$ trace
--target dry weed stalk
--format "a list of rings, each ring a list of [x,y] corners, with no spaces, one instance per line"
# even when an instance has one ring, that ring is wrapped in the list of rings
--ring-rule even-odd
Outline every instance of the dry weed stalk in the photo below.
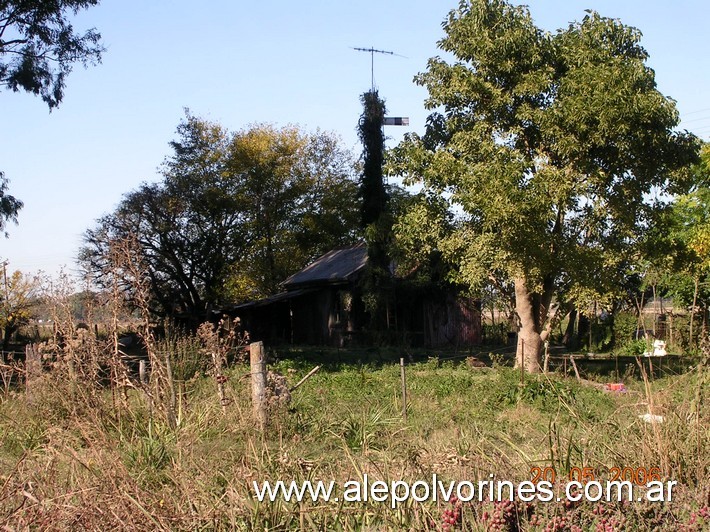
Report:
[[[203,351],[210,357],[212,374],[216,382],[217,392],[222,410],[226,414],[226,409],[229,401],[225,393],[225,384],[228,378],[224,375],[223,368],[227,365],[229,352],[237,351],[247,343],[249,339],[248,333],[239,331],[239,320],[237,319],[231,322],[223,317],[216,326],[208,322],[203,323],[197,330],[197,335],[203,346]]]
[[[278,409],[283,407],[291,401],[291,390],[288,385],[286,378],[282,375],[273,371],[268,371],[267,376],[266,389],[268,406],[273,409]]]
[[[109,262],[113,270],[112,275],[113,279],[123,278],[130,287],[132,303],[138,311],[140,318],[139,334],[142,339],[146,349],[150,366],[150,378],[147,387],[142,384],[151,412],[156,407],[161,412],[170,428],[175,429],[177,425],[176,406],[176,392],[170,362],[170,354],[166,352],[160,353],[156,348],[150,305],[151,300],[149,279],[145,273],[149,271],[145,263],[136,235],[130,235],[123,238],[112,241],[109,254]]]
[[[10,395],[10,388],[13,381],[13,376],[21,371],[15,363],[8,364],[3,361],[0,361],[0,385],[2,388],[2,398],[7,399]]]
[[[103,370],[106,366],[106,347],[86,323],[77,323],[74,314],[74,302],[72,297],[77,293],[75,284],[66,273],[62,272],[56,279],[45,278],[41,280],[41,294],[46,303],[53,326],[53,336],[47,341],[28,348],[39,353],[37,377],[41,375],[43,366],[50,366],[56,379],[68,381],[72,407],[82,403],[89,405],[96,404],[101,389]]]
[[[104,295],[104,305],[109,311],[110,318],[107,325],[107,334],[110,354],[109,359],[110,376],[112,397],[114,408],[119,408],[118,401],[120,401],[120,408],[126,408],[128,401],[128,389],[136,387],[132,384],[127,367],[123,360],[123,354],[119,340],[121,331],[120,326],[121,321],[127,319],[126,303],[121,292],[117,279],[113,276],[110,293]]]

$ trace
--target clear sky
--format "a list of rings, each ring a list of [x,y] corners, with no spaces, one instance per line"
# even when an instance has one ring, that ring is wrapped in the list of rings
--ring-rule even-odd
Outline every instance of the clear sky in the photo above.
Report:
[[[359,95],[370,88],[370,54],[354,51],[351,47],[373,47],[406,56],[375,55],[375,82],[391,116],[410,116],[410,128],[388,127],[389,145],[395,144],[406,130],[422,132],[427,114],[423,104],[427,92],[412,83],[413,76],[425,69],[427,59],[440,53],[435,44],[443,35],[440,23],[459,0],[356,0],[262,0],[258,2],[219,0],[204,2],[180,0],[102,0],[100,5],[80,14],[73,23],[76,29],[98,28],[107,49],[102,64],[85,70],[77,66],[68,79],[63,104],[50,114],[42,100],[27,93],[0,92],[0,167],[10,181],[10,193],[25,202],[17,226],[9,225],[10,238],[0,240],[0,259],[9,259],[11,270],[56,272],[62,264],[72,271],[83,232],[100,216],[113,210],[124,194],[143,182],[159,180],[158,166],[170,152],[169,145],[187,106],[195,115],[215,121],[234,131],[254,123],[297,124],[310,131],[318,128],[340,134],[346,146],[359,153],[355,128],[361,111]],[[710,6],[707,0],[529,0],[530,11],[538,26],[553,31],[583,17],[587,8],[641,29],[660,91],[677,101],[683,127],[710,140],[710,46],[707,34]]]

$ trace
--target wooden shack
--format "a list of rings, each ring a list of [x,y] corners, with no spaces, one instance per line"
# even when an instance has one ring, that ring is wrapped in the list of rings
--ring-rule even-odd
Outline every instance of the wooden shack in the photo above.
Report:
[[[363,302],[360,281],[367,265],[367,248],[364,243],[330,251],[282,282],[283,292],[261,300],[240,304],[224,310],[229,314],[240,318],[243,328],[250,332],[251,338],[275,344],[299,344],[336,346],[367,345],[373,342],[375,334],[367,330],[369,319]],[[481,342],[481,318],[479,301],[460,296],[453,287],[448,292],[439,294],[437,298],[413,295],[395,300],[389,334],[377,335],[380,340],[384,337],[396,343],[430,347],[476,345]]]

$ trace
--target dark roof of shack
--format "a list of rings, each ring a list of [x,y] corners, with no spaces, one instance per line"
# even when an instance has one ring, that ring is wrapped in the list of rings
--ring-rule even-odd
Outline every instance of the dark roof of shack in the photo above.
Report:
[[[287,302],[290,300],[312,292],[316,290],[312,288],[307,288],[303,289],[297,289],[286,292],[282,292],[263,299],[251,301],[226,307],[226,309],[220,309],[231,311],[257,308],[267,306],[276,303]]]
[[[356,245],[344,248],[332,250],[320,257],[300,271],[287,278],[282,284],[287,291],[310,285],[339,284],[352,281],[367,264],[367,248],[365,242]]]

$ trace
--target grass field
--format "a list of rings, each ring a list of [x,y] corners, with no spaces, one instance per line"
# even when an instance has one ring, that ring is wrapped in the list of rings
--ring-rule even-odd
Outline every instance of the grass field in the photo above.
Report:
[[[94,379],[56,368],[33,382],[29,395],[22,386],[7,386],[0,399],[0,527],[6,530],[40,529],[231,530],[703,530],[710,527],[710,413],[705,403],[710,382],[709,370],[691,358],[643,380],[639,367],[629,364],[621,369],[627,392],[606,392],[588,381],[613,381],[617,375],[597,375],[582,366],[583,381],[556,373],[526,377],[522,385],[518,371],[503,366],[497,356],[484,368],[473,367],[462,357],[446,360],[446,356],[406,364],[408,419],[403,419],[399,363],[386,357],[325,351],[317,352],[277,352],[278,359],[268,366],[294,384],[320,360],[324,368],[294,392],[288,404],[273,404],[267,429],[262,435],[251,418],[249,366],[235,364],[226,371],[226,409],[218,401],[214,378],[200,373],[177,385],[176,428],[169,428],[154,397],[153,416],[140,389],[113,390]],[[595,478],[607,478],[614,467],[639,472],[657,468],[663,478],[679,481],[671,503],[603,503],[464,503],[445,500],[401,503],[395,508],[380,502],[259,502],[253,492],[252,481],[334,480],[341,485],[351,479],[413,482],[437,477],[445,481],[503,479],[520,482],[549,466],[559,481],[577,475],[584,467],[593,468]],[[651,412],[664,417],[664,423],[645,423],[638,416]]]

